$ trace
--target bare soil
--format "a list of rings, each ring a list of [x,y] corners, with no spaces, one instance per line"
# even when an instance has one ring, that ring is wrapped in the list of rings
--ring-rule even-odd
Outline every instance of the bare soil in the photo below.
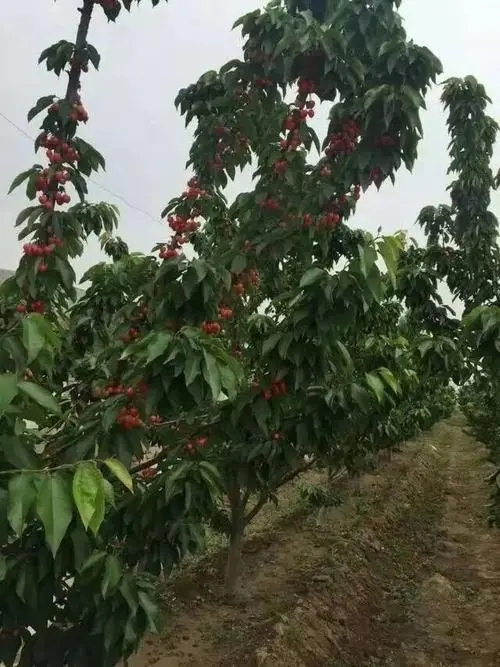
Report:
[[[486,478],[490,470],[483,447],[465,433],[462,417],[456,417],[435,427],[430,433],[404,446],[403,451],[360,480],[360,484],[347,480],[339,490],[342,506],[311,513],[298,498],[297,483],[282,490],[279,511],[269,508],[259,518],[246,544],[241,586],[237,601],[227,601],[224,595],[222,571],[224,551],[213,553],[191,566],[164,589],[165,614],[162,634],[147,639],[143,651],[129,661],[129,667],[348,667],[500,667],[500,532],[488,528],[486,513],[488,494]],[[308,478],[309,484],[325,480],[313,472]]]

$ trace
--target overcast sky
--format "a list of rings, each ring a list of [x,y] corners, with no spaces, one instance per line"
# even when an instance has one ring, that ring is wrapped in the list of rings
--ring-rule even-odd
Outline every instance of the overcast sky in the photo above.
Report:
[[[90,198],[117,203],[121,212],[120,233],[133,250],[148,252],[154,244],[166,237],[158,217],[163,205],[183,188],[187,177],[184,168],[191,136],[172,104],[177,91],[195,80],[206,70],[216,68],[240,53],[240,35],[230,29],[236,17],[266,3],[259,0],[172,0],[153,9],[148,0],[144,0],[140,7],[109,26],[98,10],[88,39],[102,54],[100,73],[91,72],[84,81],[82,96],[91,116],[84,135],[106,156],[107,170],[95,177],[96,182],[124,198],[129,205],[95,185],[91,185]],[[62,38],[74,41],[78,0],[18,0],[4,4],[0,35],[0,112],[32,136],[37,135],[37,123],[26,124],[26,112],[40,95],[63,92],[65,80],[59,81],[36,65],[40,50]],[[403,0],[402,12],[409,37],[433,50],[443,63],[446,77],[473,74],[484,83],[493,101],[490,114],[500,119],[500,49],[498,44],[499,0]],[[419,237],[414,222],[423,205],[446,202],[447,166],[445,117],[439,105],[437,88],[429,96],[419,160],[412,175],[401,171],[395,188],[389,184],[362,199],[354,224],[375,232],[380,225],[388,233],[402,228]],[[0,268],[16,268],[21,248],[12,224],[19,210],[27,204],[21,191],[5,196],[13,176],[33,164],[33,146],[27,138],[0,117],[0,213],[1,217]],[[78,274],[101,258],[97,243],[91,245],[77,268]]]

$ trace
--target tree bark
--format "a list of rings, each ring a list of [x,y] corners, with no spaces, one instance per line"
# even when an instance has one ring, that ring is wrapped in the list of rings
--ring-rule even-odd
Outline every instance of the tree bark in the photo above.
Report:
[[[226,592],[229,597],[233,597],[236,591],[241,568],[242,547],[246,525],[245,516],[245,508],[247,500],[247,496],[242,496],[241,490],[239,485],[235,485],[228,493],[230,504],[231,514],[230,519],[231,523],[229,548],[226,568],[225,579]]]
[[[241,526],[240,530],[231,536],[230,544],[229,546],[225,580],[226,592],[229,597],[233,597],[235,595],[241,570],[242,552],[242,547],[244,535],[244,526]]]
[[[90,24],[93,10],[95,4],[95,0],[84,0],[82,8],[79,10],[81,14],[80,20],[75,41],[75,53],[78,53],[86,44]],[[67,102],[71,103],[75,101],[78,96],[80,85],[81,70],[79,65],[76,61],[70,68],[67,88],[65,98]]]

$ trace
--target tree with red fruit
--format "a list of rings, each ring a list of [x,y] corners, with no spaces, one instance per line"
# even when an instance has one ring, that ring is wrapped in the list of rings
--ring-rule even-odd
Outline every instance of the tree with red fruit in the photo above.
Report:
[[[422,327],[411,325],[406,344],[388,303],[400,293],[407,247],[402,237],[372,236],[347,224],[363,191],[394,176],[401,163],[412,166],[421,132],[419,116],[424,94],[440,65],[431,52],[408,41],[391,1],[334,3],[324,24],[308,13],[291,14],[278,1],[241,19],[245,57],[206,75],[179,94],[178,103],[187,120],[198,120],[189,163],[194,173],[184,192],[163,211],[170,237],[158,244],[152,257],[130,254],[124,243],[112,236],[118,217],[113,206],[86,202],[86,177],[105,163],[103,157],[77,134],[89,117],[79,91],[83,72],[99,64],[99,52],[86,41],[93,10],[103,10],[111,21],[133,2],[84,0],[75,44],[62,41],[44,51],[40,60],[58,75],[67,70],[70,79],[65,97],[47,96],[37,102],[29,118],[46,111],[35,147],[44,149],[48,166],[37,165],[14,180],[13,187],[26,182],[27,197],[38,202],[18,215],[25,252],[15,276],[2,287],[0,406],[1,463],[0,658],[9,666],[21,650],[21,664],[39,666],[113,665],[136,649],[144,632],[154,627],[155,610],[151,576],[169,571],[187,552],[199,549],[208,520],[229,534],[228,592],[235,588],[245,527],[281,485],[314,464],[356,470],[362,457],[410,433],[404,417],[428,399],[415,392],[415,376],[429,373],[415,344]],[[96,233],[113,261],[91,268],[87,294],[75,304],[75,278],[70,262]],[[222,191],[236,168],[255,167],[255,188],[229,204]],[[316,104],[335,100],[323,148],[312,126]],[[426,350],[445,358],[429,333]],[[67,209],[70,185],[81,200]],[[183,248],[192,243],[197,258],[187,261]],[[441,375],[431,399],[438,399],[445,380]],[[291,86],[296,94],[291,105],[284,99]]]

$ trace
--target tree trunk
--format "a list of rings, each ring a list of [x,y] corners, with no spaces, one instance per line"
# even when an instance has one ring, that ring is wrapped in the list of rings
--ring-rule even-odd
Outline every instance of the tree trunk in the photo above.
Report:
[[[245,512],[246,500],[242,495],[239,485],[235,485],[228,493],[231,511],[231,518],[230,539],[225,577],[226,592],[231,598],[235,594],[241,567],[241,557],[242,547],[246,523],[245,518]]]
[[[235,595],[241,569],[242,552],[242,548],[244,533],[243,526],[237,534],[233,534],[231,537],[228,553],[225,582],[227,595],[231,597]]]

